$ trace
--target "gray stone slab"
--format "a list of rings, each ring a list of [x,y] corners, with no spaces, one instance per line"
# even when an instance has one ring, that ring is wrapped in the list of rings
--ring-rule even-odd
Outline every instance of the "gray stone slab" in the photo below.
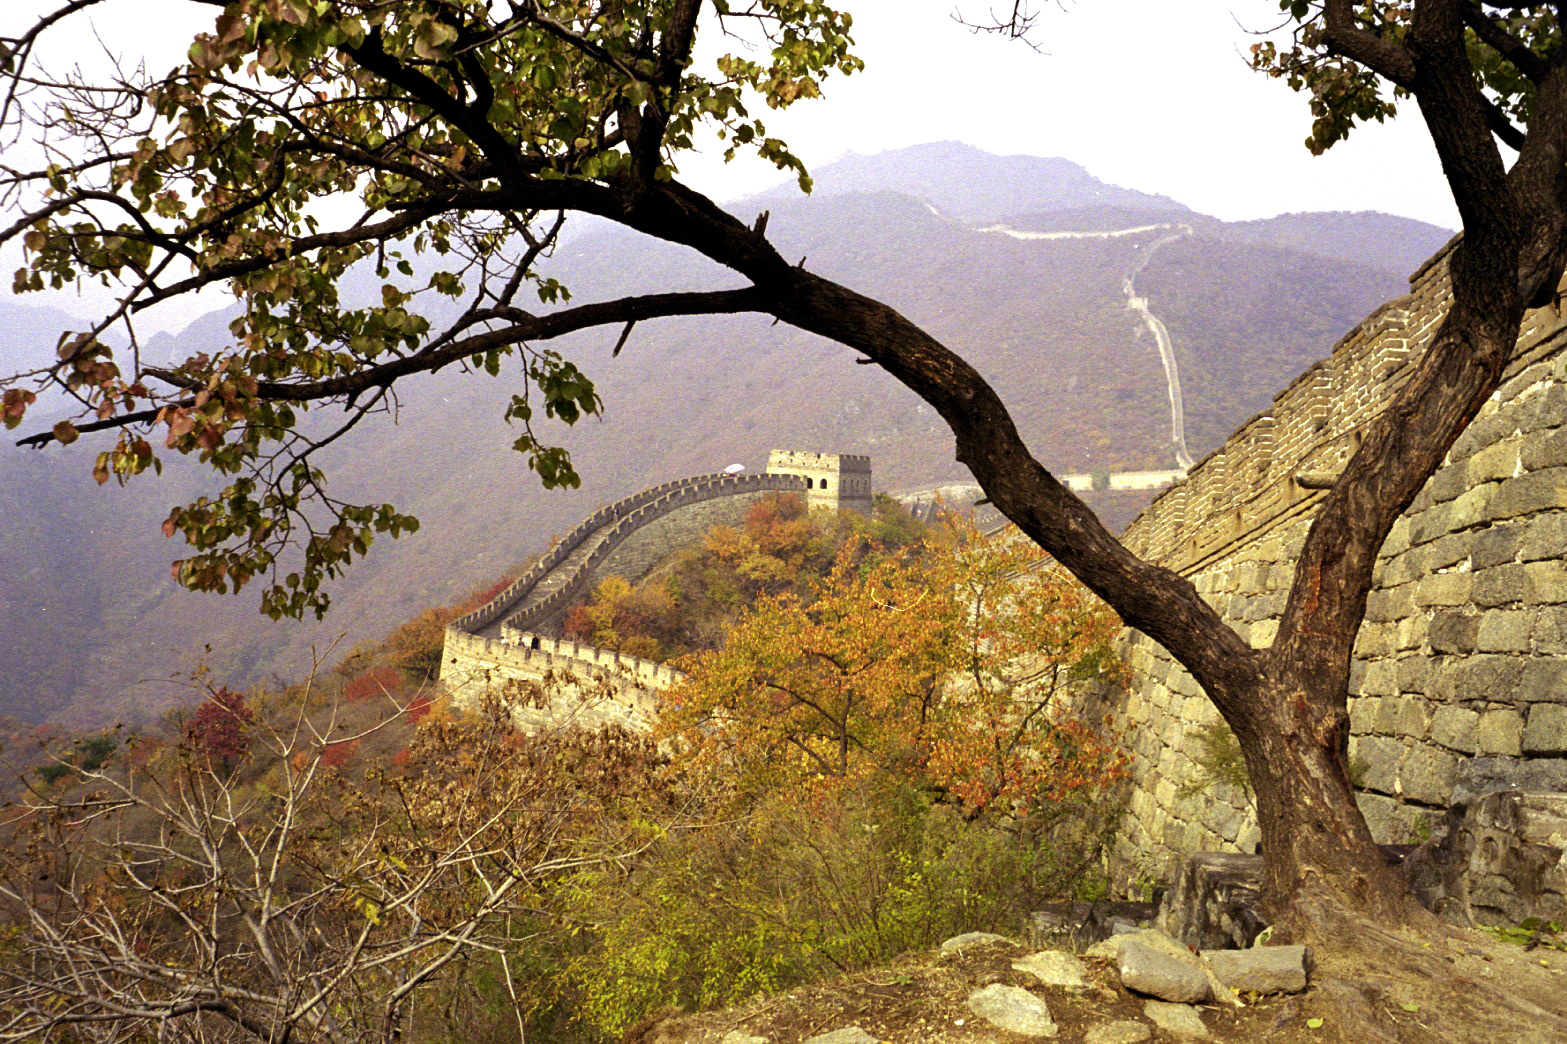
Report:
[[[1013,941],[1004,936],[988,932],[969,932],[948,938],[940,944],[940,950],[949,952],[973,946],[986,945],[996,943],[1013,943]]]
[[[1085,990],[1089,987],[1085,977],[1086,966],[1081,959],[1071,954],[1054,950],[1045,950],[1031,954],[1012,963],[1012,968],[1035,976],[1042,985],[1064,989],[1074,992]]]
[[[1023,988],[997,983],[971,993],[966,1003],[974,1014],[1000,1029],[1030,1037],[1043,1038],[1054,1037],[1059,1031],[1046,1002]]]
[[[1522,740],[1522,749],[1525,754],[1538,755],[1556,755],[1567,754],[1567,704],[1538,704],[1530,708]]]
[[[1196,1009],[1186,1004],[1172,1003],[1150,1000],[1145,1002],[1144,1013],[1160,1030],[1179,1039],[1202,1039],[1209,1037],[1209,1032]]]
[[[1253,991],[1262,994],[1302,992],[1308,985],[1309,956],[1306,946],[1258,946],[1244,950],[1207,951],[1204,956],[1225,987],[1243,992]]]
[[[1123,986],[1138,993],[1177,1003],[1195,1003],[1207,1000],[1211,994],[1210,984],[1204,970],[1193,961],[1187,961],[1136,942],[1121,946],[1118,962],[1118,968]]]

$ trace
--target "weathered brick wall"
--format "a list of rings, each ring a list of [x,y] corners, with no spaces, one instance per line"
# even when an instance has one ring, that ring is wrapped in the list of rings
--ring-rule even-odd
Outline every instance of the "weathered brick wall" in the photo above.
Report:
[[[1385,542],[1354,657],[1351,756],[1372,830],[1385,842],[1422,837],[1452,804],[1507,787],[1567,790],[1567,379],[1567,324],[1556,306],[1530,313],[1510,375]],[[1180,571],[1257,648],[1272,642],[1298,551],[1322,491],[1354,450],[1360,429],[1383,408],[1438,325],[1449,298],[1443,254],[1413,277],[1411,294],[1379,309],[1277,397],[1273,408],[1251,421],[1132,523],[1126,539],[1136,552]],[[1146,637],[1130,632],[1125,651],[1138,679],[1125,698],[1124,714],[1140,723],[1131,733],[1135,773],[1120,868],[1122,879],[1166,871],[1179,853],[1210,849],[1250,851],[1258,839],[1254,815],[1242,791],[1221,785],[1202,785],[1200,731],[1219,717],[1191,677]]]

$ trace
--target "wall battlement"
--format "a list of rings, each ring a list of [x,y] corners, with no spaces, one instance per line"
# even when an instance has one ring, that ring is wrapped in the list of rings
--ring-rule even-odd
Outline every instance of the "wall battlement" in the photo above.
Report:
[[[861,455],[845,455],[796,450],[775,450],[770,451],[767,473],[797,475],[805,480],[808,506],[814,510],[853,510],[869,516],[873,510],[870,457]]]
[[[837,499],[837,480],[828,488],[811,483],[816,474],[845,475],[864,485],[864,500],[869,513],[869,457],[772,451],[795,469],[757,474],[711,474],[666,482],[600,508],[565,534],[520,577],[484,606],[455,620],[446,628],[440,681],[460,705],[476,702],[485,692],[508,681],[540,681],[549,672],[567,672],[583,679],[600,678],[621,693],[612,706],[593,709],[570,697],[548,713],[523,712],[518,719],[531,726],[569,719],[594,723],[613,720],[641,729],[650,723],[657,691],[673,685],[682,675],[664,665],[553,637],[549,633],[595,579],[616,574],[634,581],[670,552],[695,543],[714,524],[738,525],[754,501],[773,492],[805,492],[813,499],[824,491]]]
[[[1382,549],[1352,665],[1350,750],[1364,811],[1379,841],[1406,842],[1437,828],[1448,809],[1502,788],[1567,790],[1567,425],[1567,320],[1558,306],[1530,312],[1506,379],[1393,530]],[[1137,554],[1183,573],[1255,648],[1272,644],[1300,548],[1316,508],[1356,448],[1362,429],[1385,408],[1435,334],[1451,300],[1444,250],[1412,276],[1410,294],[1379,308],[1276,396],[1272,407],[1248,422],[1135,519],[1123,539]],[[1131,731],[1134,777],[1121,861],[1123,875],[1171,865],[1182,852],[1217,849],[1250,851],[1257,841],[1256,819],[1244,794],[1222,785],[1204,785],[1202,730],[1219,722],[1217,713],[1191,677],[1148,639],[1128,631],[1123,649],[1137,677],[1119,710],[1140,725]]]

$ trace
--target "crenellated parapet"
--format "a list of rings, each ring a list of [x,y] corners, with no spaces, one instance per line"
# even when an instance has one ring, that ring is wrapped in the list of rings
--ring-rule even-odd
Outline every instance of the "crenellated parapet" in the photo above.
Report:
[[[614,721],[636,728],[646,727],[656,706],[656,693],[679,680],[679,672],[657,663],[551,636],[569,610],[598,579],[615,574],[635,581],[666,555],[694,544],[715,524],[739,525],[753,502],[773,492],[800,492],[810,496],[824,488],[807,469],[831,469],[835,496],[839,478],[852,479],[847,488],[870,504],[870,459],[866,457],[774,451],[772,458],[785,464],[762,474],[708,474],[664,483],[602,507],[570,530],[513,583],[484,606],[453,621],[446,630],[441,673],[442,685],[463,705],[508,682],[568,678],[556,705],[545,711],[520,711],[519,720],[529,726],[568,721],[593,724]],[[608,702],[583,695],[606,687],[620,694]]]

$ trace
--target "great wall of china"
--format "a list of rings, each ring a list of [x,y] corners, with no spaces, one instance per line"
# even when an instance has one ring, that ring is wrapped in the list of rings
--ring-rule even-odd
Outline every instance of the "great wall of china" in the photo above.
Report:
[[[645,729],[655,710],[655,692],[672,684],[679,674],[662,664],[555,638],[544,632],[560,626],[566,612],[594,582],[613,575],[635,580],[672,551],[696,544],[713,525],[739,525],[750,506],[771,492],[802,492],[813,508],[871,511],[871,473],[869,457],[773,450],[766,473],[703,475],[664,483],[600,508],[572,529],[519,578],[482,607],[453,621],[446,629],[440,681],[459,704],[470,704],[508,682],[541,682],[549,675],[566,679],[562,693],[549,706],[519,708],[518,721],[528,727],[571,722],[590,726],[612,722]]]
[[[1567,334],[1561,298],[1529,314],[1506,382],[1457,444],[1387,540],[1356,649],[1351,706],[1351,756],[1365,813],[1380,841],[1401,842],[1428,837],[1446,815],[1486,796],[1567,791]],[[1356,446],[1360,430],[1385,407],[1444,316],[1449,292],[1444,251],[1414,273],[1409,294],[1379,308],[1182,479],[1162,493],[1130,526],[1124,540],[1142,557],[1183,573],[1254,647],[1272,642],[1301,541],[1317,505]],[[532,634],[595,576],[614,570],[615,549],[641,546],[644,557],[696,539],[707,525],[738,518],[751,497],[772,489],[810,489],[813,504],[832,506],[805,469],[745,477],[707,476],[666,484],[602,509],[567,536],[504,595],[449,628],[442,680],[460,696],[504,677],[533,678],[560,667],[589,672],[617,666],[628,681],[618,702],[584,718],[644,722],[652,711],[651,692],[674,678],[668,668]],[[1251,852],[1259,835],[1246,793],[1207,778],[1205,736],[1218,715],[1191,677],[1145,637],[1128,631],[1123,646],[1136,680],[1108,704],[1128,726],[1133,775],[1117,861],[1119,882],[1169,877],[1184,854],[1201,851]],[[1498,813],[1492,797],[1479,804],[1513,823],[1487,859],[1473,855],[1477,893],[1463,901],[1505,920],[1525,902],[1500,867],[1532,847],[1567,848],[1567,800],[1524,803]],[[1546,908],[1567,912],[1567,860],[1548,874]],[[628,573],[652,563],[626,552]],[[869,461],[862,479],[869,507]]]

